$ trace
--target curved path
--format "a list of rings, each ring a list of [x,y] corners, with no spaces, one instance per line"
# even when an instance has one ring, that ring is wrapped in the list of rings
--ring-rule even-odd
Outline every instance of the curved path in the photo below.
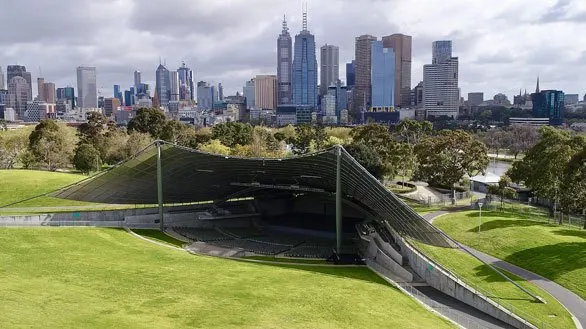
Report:
[[[571,291],[556,283],[546,278],[524,269],[512,264],[499,259],[467,246],[460,244],[462,248],[471,253],[486,263],[496,266],[516,275],[538,286],[549,293],[561,303],[573,316],[578,328],[580,324],[582,328],[586,328],[586,301]],[[452,212],[446,211],[439,211],[422,216],[431,223],[437,218]]]

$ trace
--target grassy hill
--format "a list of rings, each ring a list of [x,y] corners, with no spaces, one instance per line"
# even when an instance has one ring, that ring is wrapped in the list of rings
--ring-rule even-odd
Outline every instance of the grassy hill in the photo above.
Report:
[[[479,220],[477,211],[472,211],[448,215],[438,218],[434,224],[459,241],[469,246],[546,277],[564,286],[586,300],[586,246],[586,231],[549,224],[542,219],[537,221],[539,215],[526,215],[505,211],[483,212],[480,239],[478,235]]]
[[[282,265],[274,266],[193,255],[159,246],[140,240],[121,230],[86,228],[53,228],[7,229],[0,229],[0,297],[0,321],[3,327],[174,328],[439,328],[451,328],[451,324],[426,310],[412,299],[390,286],[366,268],[338,268]]]

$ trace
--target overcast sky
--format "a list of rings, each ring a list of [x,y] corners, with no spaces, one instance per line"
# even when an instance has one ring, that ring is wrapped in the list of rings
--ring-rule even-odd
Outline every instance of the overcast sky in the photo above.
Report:
[[[57,86],[76,85],[75,68],[80,65],[97,66],[98,85],[103,87],[103,96],[112,96],[112,84],[120,84],[126,90],[133,82],[132,72],[137,69],[143,72],[143,80],[154,85],[154,72],[162,57],[170,70],[176,70],[184,60],[194,71],[195,79],[224,84],[226,94],[234,94],[249,79],[257,74],[276,74],[276,39],[281,30],[282,16],[286,13],[293,36],[301,29],[301,1],[294,0],[3,0],[0,24],[0,64],[5,72],[8,64],[24,64],[36,80],[40,67],[45,80],[56,82]],[[537,74],[541,76],[542,89],[561,89],[568,93],[586,94],[586,0],[316,0],[308,0],[309,28],[315,35],[318,48],[325,43],[340,46],[340,77],[345,80],[345,63],[354,58],[354,38],[362,34],[378,36],[401,33],[413,36],[413,55],[412,80],[413,86],[422,79],[422,66],[431,61],[431,44],[433,40],[453,39],[454,56],[460,57],[460,84],[463,94],[474,91],[484,91],[486,97],[502,91],[511,97],[521,88],[533,91]]]

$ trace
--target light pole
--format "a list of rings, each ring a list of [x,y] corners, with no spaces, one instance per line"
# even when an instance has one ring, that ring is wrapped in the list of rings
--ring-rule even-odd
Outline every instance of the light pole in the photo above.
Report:
[[[480,243],[480,236],[482,221],[482,209],[483,203],[481,202],[478,203],[479,207],[479,222],[478,233],[479,245]]]

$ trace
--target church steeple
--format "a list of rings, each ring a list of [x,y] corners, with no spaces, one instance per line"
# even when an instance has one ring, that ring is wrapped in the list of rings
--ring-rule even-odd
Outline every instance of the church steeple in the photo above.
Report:
[[[536,93],[540,93],[540,79],[538,74],[536,88]]]

